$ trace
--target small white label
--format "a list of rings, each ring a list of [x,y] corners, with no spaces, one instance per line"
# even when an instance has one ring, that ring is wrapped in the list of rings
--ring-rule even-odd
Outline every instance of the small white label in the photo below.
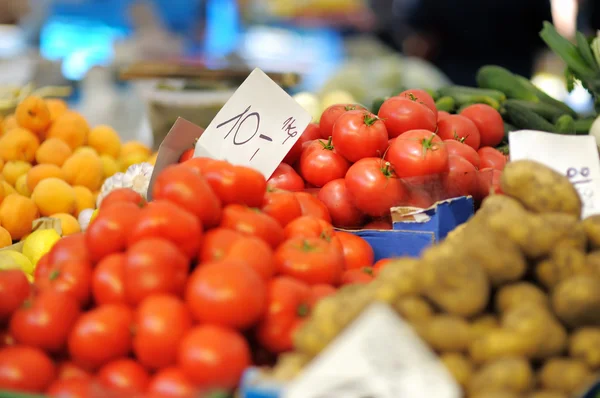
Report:
[[[260,171],[268,179],[311,121],[311,116],[289,95],[257,67],[240,86],[218,113],[199,139],[195,148],[194,157],[207,157],[229,161],[234,164],[251,167]]]
[[[579,193],[583,203],[582,216],[583,218],[600,213],[600,161],[595,137],[584,135],[580,136],[570,135],[563,135],[537,131],[523,130],[509,133],[509,141],[510,157],[512,161],[525,159],[537,161],[568,177]]]
[[[309,365],[284,393],[284,398],[398,398],[402,397],[419,398],[458,398],[462,395],[460,388],[435,355],[403,320],[387,304],[373,303],[316,358]]]

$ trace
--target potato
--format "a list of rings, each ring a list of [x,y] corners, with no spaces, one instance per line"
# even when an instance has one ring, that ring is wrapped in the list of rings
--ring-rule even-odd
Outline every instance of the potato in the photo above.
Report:
[[[598,276],[600,276],[600,250],[596,250],[587,254],[586,259],[586,268],[589,272]]]
[[[410,296],[406,297],[399,297],[392,305],[392,306],[400,316],[410,323],[417,323],[425,321],[432,317],[434,312],[432,307],[427,301],[420,297],[414,296]]]
[[[541,391],[536,391],[526,396],[526,398],[568,398],[568,395],[560,392],[555,391],[543,390],[539,390]]]
[[[463,319],[457,316],[451,315],[436,315],[422,324],[421,335],[430,346],[435,350],[439,352],[459,352],[467,350],[471,340],[471,333],[470,325]]]
[[[555,212],[565,213],[580,217],[582,206],[582,202],[578,193],[567,177],[537,162],[528,160],[521,160],[508,163],[503,171],[501,179],[501,190],[507,195],[517,199],[528,209],[536,213]]]
[[[459,384],[464,388],[469,381],[473,373],[474,369],[472,363],[464,355],[457,353],[445,353],[440,356],[440,361],[444,364],[446,368],[457,382]]]
[[[586,251],[588,243],[587,237],[582,223],[573,215],[562,213],[544,213],[532,218],[530,222],[534,227],[538,226],[538,219],[541,226],[546,227],[541,231],[537,231],[548,240],[553,242],[551,249],[559,245],[572,247],[582,251]]]
[[[420,276],[424,295],[442,310],[451,314],[467,317],[477,315],[486,307],[489,299],[490,289],[488,280],[484,270],[461,251],[456,251],[454,245],[442,243],[440,245],[434,246],[425,251],[422,260]]]
[[[539,381],[542,387],[554,391],[558,391],[567,394],[574,394],[579,392],[587,386],[591,376],[591,372],[582,361],[574,359],[559,358],[555,358],[547,361],[543,366],[539,372]]]
[[[309,362],[311,358],[305,354],[294,352],[287,352],[289,353],[284,353],[279,356],[278,361],[276,365],[268,375],[276,380],[287,381],[293,380],[302,370],[305,365]]]
[[[539,287],[527,282],[519,282],[502,287],[495,296],[495,305],[498,312],[504,312],[523,303],[538,304],[540,307],[549,308],[550,304],[548,297]]]
[[[477,393],[469,396],[469,398],[521,398],[521,395],[514,392],[506,391],[484,391],[486,392]]]
[[[386,265],[380,272],[375,281],[379,284],[391,286],[393,287],[398,296],[414,295],[421,292],[420,278],[421,266],[421,261],[413,258],[400,258]]]
[[[493,330],[500,328],[500,322],[495,316],[487,314],[489,315],[483,315],[479,317],[474,319],[471,323],[471,335],[474,340],[481,337]]]
[[[570,338],[569,349],[569,355],[575,359],[579,359],[585,362],[591,369],[596,370],[600,368],[600,328],[585,327],[574,332]]]
[[[585,273],[589,268],[586,261],[586,254],[580,250],[569,246],[559,245],[551,252],[550,257],[539,262],[535,268],[535,272],[537,280],[548,289],[554,288],[560,282],[574,275]]]
[[[600,215],[594,215],[588,217],[582,221],[582,225],[587,237],[589,244],[590,248],[594,249],[600,249]]]
[[[515,358],[502,358],[491,362],[485,365],[472,376],[470,380],[467,388],[470,394],[477,394],[489,391],[507,391],[521,394],[530,391],[533,387],[535,382],[533,371],[528,361],[522,358]]]
[[[538,348],[533,340],[515,333],[513,331],[502,329],[492,330],[483,336],[472,341],[469,349],[469,353],[472,359],[476,363],[483,363],[495,360],[500,358],[513,357],[522,357],[526,358],[531,357],[535,354]]]
[[[575,275],[559,283],[554,290],[552,294],[552,306],[556,314],[560,320],[569,326],[574,327],[591,326],[600,325],[600,277],[585,275]]]
[[[542,307],[536,303],[529,303],[525,302],[506,311],[502,317],[502,325],[503,329],[511,331],[529,340],[535,345],[535,349],[531,354],[530,358],[547,358],[561,353],[566,348],[567,342],[567,333],[563,326],[556,320],[546,307]]]

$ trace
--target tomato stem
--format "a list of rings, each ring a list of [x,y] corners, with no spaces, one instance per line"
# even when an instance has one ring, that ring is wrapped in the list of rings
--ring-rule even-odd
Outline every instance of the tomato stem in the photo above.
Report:
[[[349,111],[358,109],[357,108],[356,105],[352,104],[351,104],[344,106],[345,111]]]
[[[381,171],[384,175],[384,176],[389,178],[392,177],[393,177],[393,170],[389,161],[386,161],[381,169]]]
[[[309,305],[306,303],[302,303],[298,305],[297,310],[297,315],[301,317],[305,317],[309,315],[310,309]]]
[[[365,273],[369,275],[374,275],[374,273],[372,267],[364,267],[363,266],[362,271]]]
[[[433,140],[436,136],[433,132],[430,138],[424,138],[422,141],[423,153],[423,157],[427,156],[426,155],[427,150],[431,150],[434,151],[438,149],[438,145],[434,143],[433,144]]]
[[[374,124],[375,122],[379,120],[379,118],[375,115],[369,113],[365,113],[364,117],[364,121],[365,125],[370,126]]]
[[[332,237],[330,237],[332,236],[325,231],[322,231],[319,237],[322,239],[327,240],[325,241],[330,242]]]
[[[318,140],[318,141],[322,146],[324,150],[333,150],[334,148],[333,144],[332,143],[332,137],[331,135],[328,139],[328,140],[326,143],[322,140]]]
[[[60,275],[60,271],[58,270],[53,270],[49,275],[48,279],[52,281],[57,279]]]

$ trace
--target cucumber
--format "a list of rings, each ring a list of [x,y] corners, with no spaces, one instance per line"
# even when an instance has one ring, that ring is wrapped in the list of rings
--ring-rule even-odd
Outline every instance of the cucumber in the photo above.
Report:
[[[506,102],[504,106],[509,122],[519,129],[527,129],[551,132],[555,132],[555,126],[539,115],[526,107],[524,107],[517,103],[512,103]]]
[[[441,96],[435,90],[429,89],[424,89],[424,91],[425,91],[431,96],[434,101],[437,101]]]
[[[557,119],[555,126],[555,132],[562,134],[567,134],[572,135],[576,133],[575,128],[575,122],[573,118],[569,115],[565,114]]]
[[[517,79],[521,82],[521,84],[529,89],[533,93],[538,97],[541,102],[548,104],[561,109],[565,113],[570,115],[574,118],[578,118],[578,114],[571,108],[563,102],[555,99],[547,94],[543,91],[537,87],[528,79],[524,77],[516,75]]]
[[[507,98],[525,100],[533,102],[538,102],[541,100],[528,87],[524,86],[520,80],[512,73],[503,67],[491,65],[481,67],[478,71],[476,79],[479,87],[487,89],[493,89],[505,93]]]
[[[382,105],[389,97],[382,97],[374,100],[372,105],[371,108],[371,112],[376,115],[378,114],[379,110]]]
[[[527,108],[532,111],[543,117],[548,121],[553,122],[566,113],[562,110],[552,105],[542,102],[538,102],[536,103],[528,101],[511,99],[506,101],[505,103],[512,103],[520,105]]]
[[[574,121],[575,131],[576,135],[588,135],[592,125],[594,123],[595,119],[594,117],[590,118],[580,119]]]
[[[435,105],[438,111],[452,112],[455,110],[456,106],[456,102],[453,97],[447,96],[446,96],[439,98],[435,103]]]
[[[438,94],[441,96],[449,96],[453,97],[454,95],[465,96],[471,95],[472,96],[486,96],[490,97],[499,102],[502,102],[506,100],[506,95],[502,92],[497,90],[489,89],[477,88],[462,86],[454,85],[456,86],[450,86],[444,87],[438,90]]]

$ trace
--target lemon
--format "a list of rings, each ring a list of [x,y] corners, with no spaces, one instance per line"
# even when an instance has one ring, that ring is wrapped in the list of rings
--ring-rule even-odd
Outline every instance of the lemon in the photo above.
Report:
[[[26,256],[19,252],[12,250],[6,250],[0,252],[0,270],[13,269],[19,269],[23,271],[26,275],[31,275],[34,270],[34,266],[30,260]]]
[[[32,262],[34,269],[41,257],[49,251],[52,247],[61,237],[54,229],[36,230],[28,236],[24,241],[22,253]]]

